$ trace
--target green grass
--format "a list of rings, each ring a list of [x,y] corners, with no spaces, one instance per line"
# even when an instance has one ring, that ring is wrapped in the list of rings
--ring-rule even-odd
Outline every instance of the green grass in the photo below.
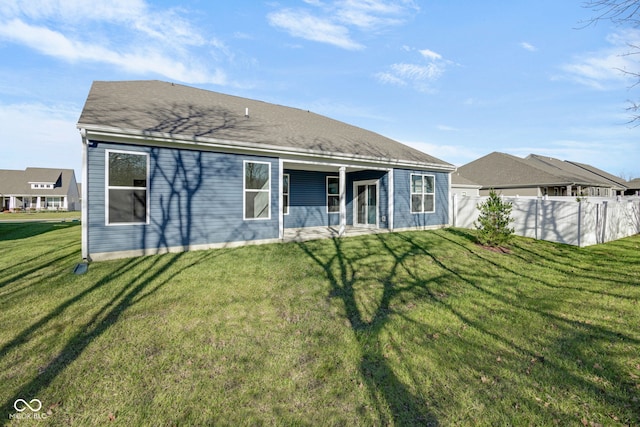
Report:
[[[583,249],[516,237],[510,255],[491,252],[474,245],[474,231],[456,229],[363,236],[343,239],[257,246],[145,257],[91,264],[86,275],[71,274],[80,257],[80,226],[75,224],[0,224],[0,408],[3,423],[21,425],[21,420],[9,419],[15,399],[41,399],[46,417],[39,425],[414,425],[640,425],[640,236]]]
[[[82,214],[78,211],[41,211],[39,212],[0,212],[0,222],[7,221],[23,221],[27,220],[36,221],[75,220],[79,220]]]

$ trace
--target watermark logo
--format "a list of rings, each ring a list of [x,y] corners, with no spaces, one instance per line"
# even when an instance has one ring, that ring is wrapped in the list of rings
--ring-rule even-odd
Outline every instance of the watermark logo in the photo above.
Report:
[[[42,402],[38,399],[31,399],[28,403],[25,399],[19,398],[14,402],[13,406],[17,413],[9,414],[9,419],[43,419],[47,418],[47,414],[42,413],[38,412],[42,409]]]
[[[27,408],[34,412],[39,412],[42,407],[42,402],[38,399],[33,399],[29,402],[27,402],[23,399],[17,399],[14,403],[14,407],[16,411],[20,412],[24,412]]]

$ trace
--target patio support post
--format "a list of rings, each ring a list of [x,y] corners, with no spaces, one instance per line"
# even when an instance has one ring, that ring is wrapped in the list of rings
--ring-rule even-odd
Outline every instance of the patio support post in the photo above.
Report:
[[[346,227],[346,167],[342,166],[339,169],[339,186],[340,220],[339,236],[342,236],[344,234]]]

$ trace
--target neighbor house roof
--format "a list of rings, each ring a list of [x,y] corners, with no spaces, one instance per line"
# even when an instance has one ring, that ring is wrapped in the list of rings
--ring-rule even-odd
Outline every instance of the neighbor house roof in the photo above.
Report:
[[[268,150],[275,148],[293,153],[312,155],[334,154],[380,160],[413,162],[432,165],[451,170],[454,166],[430,155],[373,132],[308,111],[161,81],[95,81],[92,86],[78,123],[80,129],[151,140],[165,138],[181,142],[200,144],[228,142],[233,146]]]
[[[530,154],[526,159],[542,169],[546,169],[550,172],[566,178],[567,182],[576,184],[585,183],[592,185],[601,185],[618,189],[624,189],[625,187],[622,180],[618,178],[617,180],[611,175],[592,166],[568,161],[563,161],[552,157]],[[600,171],[600,173],[593,172]]]
[[[623,188],[620,184],[572,163],[549,157],[532,154],[523,159],[509,154],[494,152],[458,168],[458,172],[464,177],[480,184],[485,188],[505,188],[572,185],[595,186],[618,188]]]
[[[49,195],[54,196],[61,195],[59,196],[67,195],[74,171],[70,169],[40,168],[29,167],[24,170],[0,170],[0,194],[5,195],[44,196]],[[55,188],[31,188],[31,184],[54,184]]]
[[[628,180],[627,187],[630,189],[640,189],[640,178],[635,178],[629,181]]]
[[[482,187],[482,186],[475,182],[462,176],[459,172],[455,172],[451,174],[451,185],[454,187],[468,187],[470,188],[477,187],[478,189]]]
[[[570,161],[565,162],[572,164],[581,168],[593,174],[600,176],[605,179],[613,182],[617,184],[621,188],[625,188],[627,185],[627,181],[619,177],[602,170],[590,165],[582,163]]]

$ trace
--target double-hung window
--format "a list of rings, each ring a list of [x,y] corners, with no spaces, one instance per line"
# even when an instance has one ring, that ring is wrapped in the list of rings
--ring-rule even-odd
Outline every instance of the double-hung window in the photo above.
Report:
[[[270,185],[271,163],[244,161],[244,219],[270,219],[270,202],[271,194]]]
[[[340,194],[339,177],[333,176],[327,176],[326,180],[327,196],[327,213],[340,213]]]
[[[411,174],[411,213],[424,213],[435,212],[435,176],[431,175],[425,175]]]
[[[114,151],[106,151],[106,181],[107,185],[106,204],[106,224],[148,224],[148,188],[149,166],[149,156],[145,153]]]
[[[283,198],[283,207],[282,205],[284,215],[288,215],[289,213],[289,197],[290,179],[290,175],[288,174],[283,174],[282,190]]]

